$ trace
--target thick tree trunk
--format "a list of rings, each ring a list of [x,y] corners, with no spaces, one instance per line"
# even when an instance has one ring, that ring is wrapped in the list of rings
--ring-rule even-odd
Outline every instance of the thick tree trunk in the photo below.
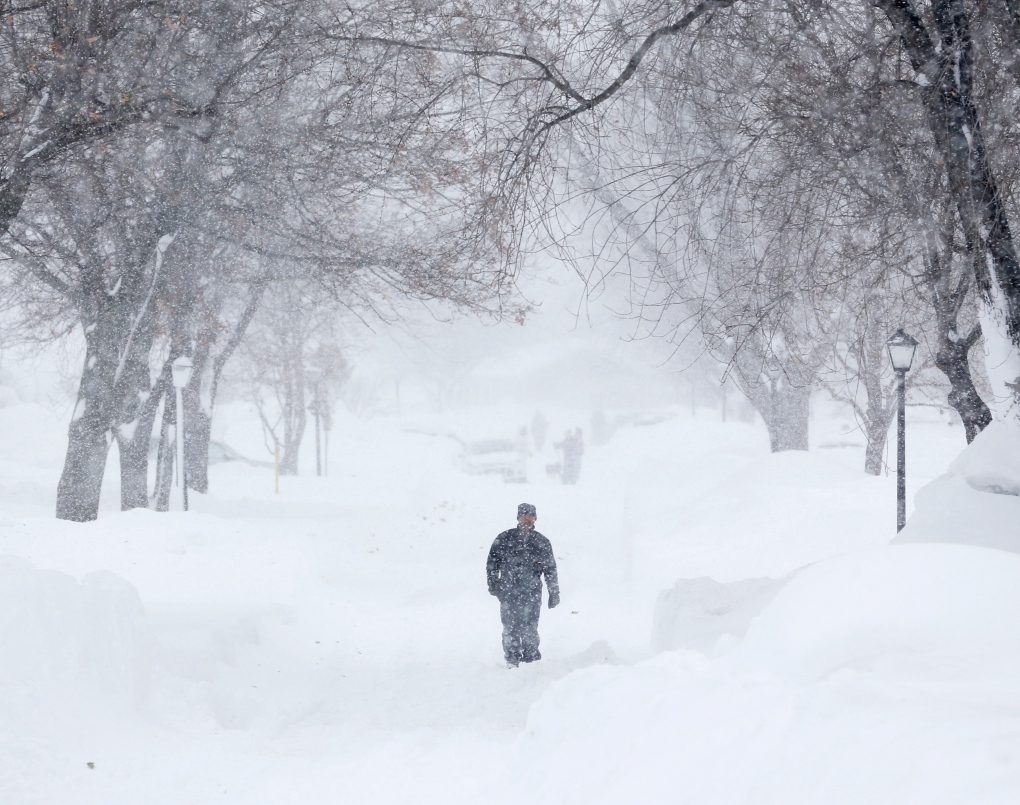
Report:
[[[281,475],[297,475],[299,454],[306,423],[303,383],[293,383],[288,385],[288,411],[285,416],[284,429],[284,447],[281,459]]]
[[[156,464],[156,475],[154,487],[154,507],[156,511],[163,512],[169,511],[170,498],[173,481],[174,466],[176,454],[176,430],[175,426],[176,414],[176,393],[166,393],[165,399]]]
[[[171,385],[171,363],[167,361],[154,385],[150,388],[149,366],[147,360],[136,360],[131,370],[135,374],[134,383],[138,391],[133,395],[128,395],[116,434],[120,457],[121,479],[121,510],[149,507],[148,477],[148,463],[152,429],[162,396]]]
[[[742,378],[737,384],[764,422],[768,431],[771,452],[780,452],[790,450],[808,450],[810,386],[778,385],[773,392],[772,383],[759,380],[753,383],[745,383]]]
[[[933,10],[941,42],[937,67],[938,83],[926,92],[929,109],[930,125],[946,156],[947,168],[968,243],[987,253],[989,260],[975,260],[975,275],[985,299],[1001,298],[1007,331],[1015,346],[1020,347],[1020,266],[1006,212],[987,154],[976,107],[973,100],[973,65],[969,18],[966,5],[962,0],[935,0]]]
[[[208,492],[208,454],[211,431],[211,418],[202,410],[200,396],[194,382],[183,392],[183,402],[185,411],[184,424],[184,457],[188,487],[189,491],[194,491],[204,494]]]
[[[780,452],[790,450],[808,450],[810,389],[786,386],[778,389],[766,422],[769,432],[772,452]]]
[[[0,233],[6,233],[20,212],[32,183],[34,172],[34,165],[31,161],[27,164],[17,164],[12,173],[0,182]]]
[[[781,366],[776,369],[777,375],[775,380],[766,380],[764,375],[769,354],[765,349],[749,350],[745,353],[737,353],[732,361],[736,370],[733,376],[738,386],[764,421],[769,435],[771,452],[809,449],[809,405],[813,375],[801,372],[794,366]]]
[[[269,278],[267,273],[254,278],[250,284],[248,301],[229,337],[216,353],[217,340],[223,329],[217,316],[208,317],[212,325],[200,333],[193,356],[194,371],[191,383],[184,392],[185,420],[185,460],[189,489],[205,494],[209,487],[208,460],[211,424],[219,381],[225,366],[241,342],[261,303]],[[208,399],[203,406],[203,394]]]
[[[81,313],[86,342],[86,355],[76,408],[69,431],[68,450],[57,493],[57,518],[78,521],[94,520],[98,515],[99,490],[113,430],[132,421],[140,403],[138,394],[148,387],[148,356],[152,346],[157,310],[152,301],[160,275],[159,269],[165,249],[173,241],[162,238],[155,246],[155,267],[152,275],[142,267],[123,273],[114,290],[107,289],[101,265],[90,265],[83,282]],[[137,456],[129,449],[129,483],[133,502],[137,479]]]
[[[884,457],[890,424],[893,417],[896,399],[894,395],[885,395],[879,378],[875,377],[874,389],[868,388],[868,404],[864,420],[864,428],[867,441],[865,456],[865,474],[876,476],[880,475],[885,464]]]
[[[117,438],[121,479],[121,510],[126,511],[131,509],[148,507],[148,440],[142,440],[136,432],[130,439],[118,432]]]
[[[1004,203],[989,161],[973,93],[973,51],[968,4],[961,0],[931,0],[936,32],[933,38],[911,2],[904,0],[876,0],[898,33],[915,71],[924,78],[922,93],[927,110],[929,127],[945,162],[951,190],[969,249],[979,258],[974,261],[976,279],[983,298],[1014,349],[1020,349],[1020,267]],[[1017,404],[1016,411],[1020,413],[1020,389],[1008,394]],[[1013,382],[1020,388],[1020,377]]]
[[[287,334],[287,348],[285,352],[285,363],[283,368],[285,395],[283,415],[284,441],[280,469],[281,475],[297,475],[299,454],[306,422],[305,383],[303,363],[303,351],[304,343],[299,331],[296,327],[292,332]]]
[[[883,455],[886,442],[886,434],[880,438],[875,435],[868,433],[868,443],[866,447],[865,464],[865,471],[867,475],[880,476],[884,464]]]
[[[954,341],[947,337],[941,339],[935,362],[937,367],[945,374],[951,385],[948,400],[951,406],[958,412],[964,425],[968,445],[993,420],[990,410],[975,388],[969,365],[969,351],[981,335],[980,327],[976,327],[973,332],[964,339]]]
[[[117,378],[117,360],[97,358],[96,353],[116,352],[116,345],[121,339],[107,333],[101,327],[96,329],[95,340],[103,349],[88,349],[78,401],[68,434],[69,439],[64,468],[58,485],[56,514],[58,518],[79,521],[95,520],[98,515],[99,493],[109,446],[115,433],[120,451],[122,509],[145,507],[147,500],[147,461],[148,437],[155,411],[143,422],[146,405],[140,405],[138,387],[122,376]],[[135,333],[141,343],[132,346],[147,355],[151,339],[151,335]]]
[[[884,465],[884,456],[890,425],[895,411],[898,385],[888,386],[884,379],[888,377],[887,360],[887,337],[891,330],[886,309],[880,307],[869,316],[869,324],[861,340],[851,346],[848,367],[855,366],[857,375],[866,392],[867,401],[862,411],[855,396],[845,399],[851,404],[863,423],[867,443],[865,454],[865,473],[876,476],[880,475]]]
[[[109,448],[109,424],[108,419],[97,400],[80,397],[74,417],[69,428],[69,441],[63,469],[58,485],[56,507],[56,518],[80,522],[91,521],[97,519],[102,482]]]
[[[101,487],[110,441],[113,413],[114,380],[117,366],[116,351],[110,343],[105,331],[109,328],[110,317],[103,317],[102,321],[86,331],[86,356],[76,405],[68,431],[68,444],[64,465],[57,489],[56,516],[60,519],[82,522],[97,519]]]

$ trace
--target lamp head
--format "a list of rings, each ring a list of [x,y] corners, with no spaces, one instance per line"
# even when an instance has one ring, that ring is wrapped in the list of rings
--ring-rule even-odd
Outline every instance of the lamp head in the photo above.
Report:
[[[901,327],[886,341],[892,365],[895,370],[904,372],[908,371],[911,367],[918,341],[905,332]]]
[[[172,380],[175,388],[182,389],[188,385],[193,371],[193,362],[188,356],[180,356],[172,363]]]

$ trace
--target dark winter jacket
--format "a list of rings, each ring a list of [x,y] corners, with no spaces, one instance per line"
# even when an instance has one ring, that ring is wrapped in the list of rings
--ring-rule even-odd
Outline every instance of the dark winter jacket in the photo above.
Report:
[[[486,570],[489,592],[501,598],[508,596],[541,596],[542,578],[544,573],[549,592],[549,604],[551,608],[559,603],[559,590],[556,564],[550,541],[536,530],[526,532],[519,528],[514,528],[498,534],[489,552]]]

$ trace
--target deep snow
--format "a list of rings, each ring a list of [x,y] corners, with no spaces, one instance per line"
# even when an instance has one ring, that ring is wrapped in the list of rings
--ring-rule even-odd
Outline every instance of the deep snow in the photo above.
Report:
[[[674,409],[658,424],[620,427],[606,446],[588,446],[578,486],[562,486],[543,472],[552,451],[531,456],[527,485],[462,474],[446,431],[510,437],[530,421],[534,407],[515,404],[359,419],[341,413],[332,436],[329,478],[284,478],[278,497],[265,469],[225,464],[211,467],[212,493],[193,497],[190,513],[118,512],[114,460],[99,521],[81,526],[57,521],[51,515],[66,417],[39,404],[11,402],[0,414],[0,803],[500,803],[530,790],[539,802],[1013,802],[1020,792],[1020,643],[1020,557],[986,549],[931,544],[884,548],[894,534],[894,477],[864,477],[862,449],[824,446],[844,442],[845,416],[829,406],[817,406],[811,452],[771,456],[762,425],[719,420],[719,411]],[[498,605],[485,591],[484,557],[494,535],[511,524],[519,501],[534,502],[559,560],[564,604],[541,615],[543,662],[509,672],[500,659]],[[710,578],[719,583],[794,574],[742,637],[723,636],[694,650],[653,651],[653,620],[660,593],[682,579]],[[963,444],[962,432],[928,411],[911,411],[911,493],[946,469]],[[251,412],[236,403],[218,412],[217,436],[253,456],[261,444]],[[590,420],[591,408],[545,408],[553,436]]]

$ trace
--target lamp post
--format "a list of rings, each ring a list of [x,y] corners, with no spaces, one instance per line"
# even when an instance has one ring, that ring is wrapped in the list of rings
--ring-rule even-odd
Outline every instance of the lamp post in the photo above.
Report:
[[[172,379],[176,395],[177,466],[178,464],[177,483],[181,490],[182,511],[188,511],[187,481],[185,471],[184,454],[184,421],[183,390],[189,383],[193,368],[193,364],[190,358],[186,356],[180,356],[172,363]]]
[[[904,528],[906,520],[905,480],[905,375],[910,369],[918,342],[900,327],[887,341],[887,345],[892,365],[898,377],[898,409],[897,420],[898,424],[897,443],[897,533]]]

